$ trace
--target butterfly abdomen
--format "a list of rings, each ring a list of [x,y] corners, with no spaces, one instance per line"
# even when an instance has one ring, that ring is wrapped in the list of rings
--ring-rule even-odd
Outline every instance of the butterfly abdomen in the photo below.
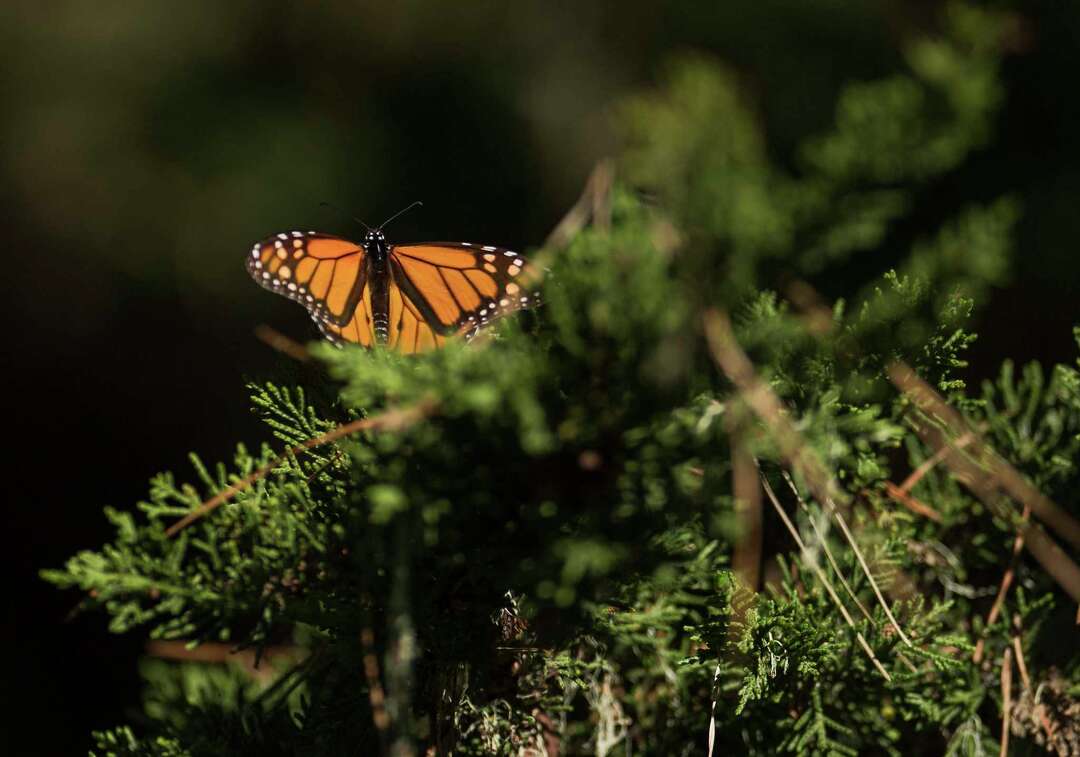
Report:
[[[367,246],[369,265],[369,279],[371,290],[370,295],[372,324],[376,343],[385,344],[389,341],[390,302],[388,260],[388,251],[385,243],[377,240]]]

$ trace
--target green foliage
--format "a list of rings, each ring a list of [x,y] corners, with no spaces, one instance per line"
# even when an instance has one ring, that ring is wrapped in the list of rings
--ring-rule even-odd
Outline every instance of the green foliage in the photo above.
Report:
[[[304,660],[269,674],[203,663],[147,663],[146,722],[95,735],[98,754],[342,754],[424,747],[459,754],[590,753],[698,754],[714,732],[719,753],[976,753],[999,723],[998,665],[1016,615],[1033,680],[1080,664],[1048,636],[1070,609],[1052,579],[1024,560],[1000,621],[984,629],[983,617],[1010,555],[1013,523],[993,516],[940,465],[927,472],[911,493],[937,510],[940,521],[915,515],[884,496],[884,488],[933,454],[909,427],[906,406],[884,376],[889,362],[904,359],[957,403],[1003,455],[1067,508],[1077,511],[1080,375],[1076,367],[1002,369],[1000,380],[972,397],[961,379],[969,316],[988,290],[1006,277],[1015,204],[1006,199],[971,206],[869,273],[853,258],[880,254],[917,193],[986,142],[998,100],[996,17],[956,6],[938,38],[908,46],[908,71],[844,90],[833,129],[810,140],[791,167],[773,157],[731,71],[699,57],[673,63],[664,89],[635,98],[619,112],[627,142],[606,222],[580,231],[564,249],[545,251],[544,308],[501,326],[479,344],[455,344],[421,357],[317,346],[335,391],[253,383],[252,405],[281,444],[291,447],[349,421],[414,407],[427,413],[391,429],[361,431],[295,455],[172,538],[168,526],[275,459],[269,444],[255,455],[241,446],[230,466],[208,467],[193,456],[197,487],[161,474],[136,512],[108,509],[118,536],[101,550],[79,553],[47,580],[86,592],[85,607],[105,609],[114,631],[262,650],[285,639]],[[719,373],[701,333],[702,314],[709,307],[732,312],[738,339],[806,442],[851,500],[847,516],[869,571],[816,501],[797,503],[780,474],[787,461],[771,424],[751,421],[742,397]],[[732,572],[733,553],[747,543],[733,492],[732,434],[752,452],[795,520],[804,554],[767,509],[766,589],[754,595]],[[846,299],[807,315],[788,285],[797,278],[843,281]],[[844,586],[838,599],[827,594],[815,566]],[[879,586],[906,637],[894,628],[874,593]],[[987,663],[972,663],[974,644],[985,637]]]

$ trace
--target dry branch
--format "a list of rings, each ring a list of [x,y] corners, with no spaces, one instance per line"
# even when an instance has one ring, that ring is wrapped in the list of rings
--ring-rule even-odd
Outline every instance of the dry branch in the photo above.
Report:
[[[799,506],[806,514],[809,523],[829,562],[831,567],[850,597],[865,617],[872,622],[872,618],[865,606],[858,598],[845,578],[829,547],[824,534],[822,534],[813,516],[797,488],[794,481],[787,472],[783,470],[782,475],[795,496]]]
[[[997,594],[986,619],[985,628],[992,626],[1000,613],[1005,598],[1014,578],[1016,564],[1024,544],[1023,531],[1017,533],[1014,541],[1010,563],[1003,575],[1001,583]],[[976,664],[981,661],[985,642],[983,638],[977,642],[973,656],[973,660]],[[1030,513],[1030,509],[1026,505],[1020,520],[1027,523]]]
[[[925,504],[907,492],[901,484],[900,488],[891,482],[885,482],[885,489],[888,496],[895,501],[903,505],[913,512],[917,514],[939,523],[943,522],[942,516],[933,508]]]
[[[1003,655],[1001,671],[1001,687],[1003,703],[1002,708],[1002,728],[1000,757],[1007,757],[1011,717],[1011,698],[1012,678],[1011,649],[1006,647]]]
[[[803,561],[815,574],[842,615],[849,626],[855,631],[858,642],[880,674],[884,677],[886,681],[891,681],[891,676],[876,657],[863,635],[857,629],[856,624],[826,575],[812,555],[809,549],[802,540],[798,531],[783,509],[770,485],[763,474],[759,474],[762,486],[768,498],[798,547]]]
[[[256,338],[269,346],[273,349],[301,362],[308,362],[311,358],[310,353],[303,345],[269,326],[262,324],[257,326],[254,331]]]
[[[599,161],[591,172],[582,195],[549,234],[544,245],[547,249],[564,247],[586,227],[590,219],[601,229],[606,229],[610,224],[610,198],[614,180],[614,166],[612,160],[607,159]]]
[[[322,435],[301,443],[203,503],[197,508],[167,529],[165,533],[168,538],[172,536],[250,487],[292,456],[304,451],[312,449],[361,431],[397,431],[408,427],[434,412],[437,404],[432,400],[426,400],[409,407],[390,409],[378,415],[344,424]]]
[[[732,428],[731,439],[733,474],[733,490],[739,538],[734,547],[732,566],[742,585],[755,592],[758,588],[760,580],[763,531],[761,491],[755,462],[738,430]]]
[[[711,310],[704,315],[705,333],[714,361],[735,385],[744,401],[769,428],[788,465],[806,481],[814,496],[836,521],[862,568],[874,593],[898,636],[908,646],[912,645],[893,614],[869,568],[860,548],[836,505],[836,501],[846,501],[847,497],[834,478],[825,468],[814,451],[802,438],[788,417],[788,413],[775,393],[757,376],[752,364],[737,343],[728,317],[718,310]]]
[[[1001,489],[1054,529],[1071,544],[1080,548],[1080,524],[1024,479],[1022,475],[983,441],[975,430],[929,386],[906,365],[896,363],[889,367],[889,375],[898,388],[907,394],[917,408],[924,414],[925,422],[915,422],[915,430],[926,443],[937,450],[951,446],[957,454],[943,455],[943,459],[955,476],[993,512],[1009,516],[1009,509],[1004,507]],[[1036,523],[1020,518],[1016,526],[1023,539],[1023,545],[1074,601],[1080,602],[1080,568]],[[964,439],[970,435],[970,443],[963,451],[951,439]]]
[[[284,661],[290,663],[298,662],[307,656],[308,650],[294,646],[273,646],[264,648],[258,656],[253,649],[237,649],[231,645],[212,642],[204,642],[195,647],[190,647],[188,642],[177,640],[150,640],[145,647],[147,655],[157,658],[182,662],[211,663],[234,663],[239,665],[254,679],[265,682],[276,677],[277,673],[272,667],[260,668],[256,660],[269,662]]]
[[[939,450],[946,446],[959,452],[964,447],[970,447],[970,454],[942,455],[945,462],[955,470],[961,460],[967,461],[965,473],[979,473],[971,468],[980,469],[983,483],[995,489],[999,486],[1015,500],[1029,506],[1036,517],[1053,529],[1073,547],[1080,549],[1080,523],[1031,484],[972,429],[958,411],[949,406],[939,394],[915,374],[911,368],[901,363],[895,363],[889,367],[889,374],[894,384],[909,396],[920,410],[946,427],[956,441],[945,439],[935,445]]]
[[[907,493],[934,467],[955,449],[962,449],[971,443],[974,439],[974,434],[965,434],[955,440],[952,446],[939,449],[930,457],[923,461],[901,484],[899,488],[903,493]]]

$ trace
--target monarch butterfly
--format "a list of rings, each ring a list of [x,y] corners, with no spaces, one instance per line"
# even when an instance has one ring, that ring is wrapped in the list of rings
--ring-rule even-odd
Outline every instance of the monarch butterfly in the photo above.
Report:
[[[526,292],[520,282],[531,267],[520,254],[503,248],[460,242],[432,242],[402,245],[388,243],[382,229],[394,216],[375,229],[369,227],[362,243],[312,231],[294,231],[272,235],[252,246],[246,269],[261,286],[303,304],[324,335],[335,344],[385,345],[404,353],[414,353],[442,346],[448,338],[461,333],[467,340],[499,316],[538,304],[537,296]]]

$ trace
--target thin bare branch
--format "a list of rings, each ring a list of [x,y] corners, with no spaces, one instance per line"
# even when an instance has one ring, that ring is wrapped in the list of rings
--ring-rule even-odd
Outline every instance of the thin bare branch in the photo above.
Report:
[[[1012,675],[1011,648],[1006,648],[1003,655],[1001,671],[1001,687],[1003,703],[1002,708],[1002,728],[1000,757],[1007,757],[1010,728],[1012,700],[1011,699]]]
[[[373,721],[381,740],[385,741],[387,731],[389,727],[389,719],[385,706],[385,694],[382,686],[379,665],[374,644],[374,633],[370,627],[365,627],[361,630],[360,637],[363,655],[362,660],[365,678],[368,686],[369,699]]]
[[[1050,526],[1075,546],[1080,547],[1080,523],[1033,487],[970,428],[964,419],[906,365],[895,363],[888,370],[895,385],[910,397],[917,408],[925,414],[926,422],[915,422],[915,430],[926,443],[937,449],[953,445],[951,439],[972,435],[970,451],[944,456],[944,460],[955,476],[993,512],[1015,518],[1015,512],[1004,506],[1001,489]],[[1023,537],[1023,545],[1042,566],[1074,600],[1080,602],[1080,567],[1035,523],[1021,518],[1016,526]],[[943,424],[948,433],[937,425]]]
[[[930,457],[923,461],[901,484],[899,488],[903,493],[907,493],[931,470],[955,449],[962,449],[971,443],[974,439],[974,434],[965,434],[955,440],[952,446],[939,449]]]
[[[251,649],[237,649],[232,645],[213,642],[203,642],[193,647],[189,647],[189,642],[180,640],[151,640],[146,643],[145,650],[148,656],[179,661],[217,663],[237,661],[248,662],[254,667],[255,651]],[[307,651],[299,646],[266,646],[260,655],[263,660],[283,659],[296,660],[307,655]]]
[[[1020,634],[1014,634],[1012,640],[1013,647],[1016,657],[1017,666],[1020,673],[1023,686],[1025,690],[1031,690],[1031,681],[1027,669],[1022,647],[1022,642]]]
[[[801,280],[794,280],[787,287],[785,291],[788,298],[803,314],[803,322],[809,333],[816,336],[821,336],[831,331],[834,325],[834,314],[825,301],[811,285]]]
[[[1037,716],[1045,734],[1048,742],[1052,741],[1054,736],[1054,724],[1049,718],[1045,707],[1039,705],[1035,698],[1036,690],[1032,688],[1032,683],[1027,669],[1025,657],[1023,652],[1022,637],[1023,631],[1020,614],[1013,614],[1012,627],[1013,632],[1012,641],[1013,650],[1016,656],[1017,667],[1020,673],[1025,693],[1036,705],[1033,709],[1033,716]]]
[[[408,427],[434,412],[437,404],[432,400],[426,400],[409,407],[390,409],[376,416],[344,424],[322,435],[301,443],[208,500],[166,530],[166,536],[171,537],[250,487],[283,463],[291,456],[332,442],[354,433],[362,431],[397,431]]]
[[[899,638],[908,646],[913,646],[894,616],[867,564],[845,520],[836,505],[836,500],[846,501],[846,496],[833,477],[825,468],[814,451],[802,438],[788,417],[788,413],[777,396],[756,374],[750,360],[737,344],[728,316],[717,310],[710,310],[704,316],[705,333],[714,361],[735,385],[746,403],[768,427],[788,464],[809,486],[812,494],[836,521],[862,568],[873,591]]]
[[[187,641],[173,640],[152,640],[147,642],[145,649],[147,654],[152,657],[183,662],[212,663],[220,664],[234,663],[240,666],[253,678],[264,683],[276,677],[279,673],[271,666],[260,667],[257,663],[256,651],[250,649],[236,649],[233,645],[211,642],[204,642],[194,647],[189,647]],[[258,657],[262,661],[273,663],[279,661],[296,663],[308,656],[308,651],[300,647],[292,646],[271,646],[263,649]]]
[[[308,362],[311,358],[310,353],[303,345],[266,324],[260,324],[254,329],[255,337],[273,349],[301,362]]]
[[[754,460],[738,430],[731,429],[731,442],[733,473],[733,490],[735,502],[735,512],[739,530],[739,538],[735,545],[732,566],[742,585],[753,591],[757,591],[760,580],[763,531],[761,489]]]
[[[831,599],[849,626],[855,631],[858,642],[880,674],[884,677],[886,681],[891,681],[891,676],[876,657],[873,651],[861,633],[857,629],[855,622],[825,574],[802,539],[794,525],[784,510],[764,475],[759,473],[762,486],[768,498],[798,547],[804,564],[812,570],[826,590]]]
[[[801,509],[807,514],[807,518],[833,570],[850,597],[865,617],[872,622],[872,618],[865,606],[858,598],[846,580],[835,559],[825,537],[821,532],[813,516],[797,488],[794,481],[786,471],[782,471],[783,477],[794,494]]]
[[[946,456],[945,460],[952,468],[961,457],[978,469],[986,469],[981,476],[985,484],[1000,486],[1016,501],[1029,506],[1033,514],[1074,547],[1080,549],[1080,523],[1032,485],[973,430],[958,411],[949,406],[939,394],[915,374],[911,368],[901,363],[894,363],[889,368],[889,375],[898,388],[910,397],[918,408],[935,420],[944,423],[956,441],[947,442],[955,451],[970,434],[970,456],[961,454]]]
[[[944,522],[941,514],[931,507],[923,503],[908,492],[902,484],[899,488],[891,482],[887,481],[885,484],[885,489],[888,496],[895,501],[903,505],[913,512],[917,514],[930,519],[938,523]]]
[[[1003,575],[999,589],[986,620],[985,627],[988,628],[995,623],[1001,611],[1005,598],[1014,579],[1016,565],[1024,544],[1023,531],[1017,533],[1013,544],[1010,562]],[[985,642],[984,638],[978,640],[973,656],[973,660],[976,664],[981,661]],[[1030,508],[1025,506],[1021,519],[1026,523],[1030,514]]]
[[[554,248],[565,247],[588,223],[591,218],[599,228],[606,229],[610,223],[610,196],[614,178],[614,164],[610,159],[603,159],[594,167],[588,179],[582,195],[550,233],[545,242],[545,248]]]

